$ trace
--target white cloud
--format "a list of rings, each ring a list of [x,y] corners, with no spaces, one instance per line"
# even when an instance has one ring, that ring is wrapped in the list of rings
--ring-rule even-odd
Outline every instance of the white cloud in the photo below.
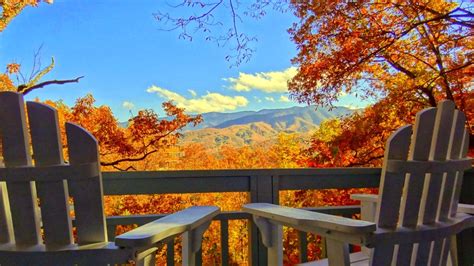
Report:
[[[281,95],[279,99],[279,102],[290,102],[289,98],[287,96],[283,95]]]
[[[349,104],[345,104],[347,105],[341,105],[339,106],[345,107],[352,110],[355,110],[363,108],[363,107],[355,105]]]
[[[206,92],[208,93],[200,97],[186,98],[179,94],[175,92],[156,86],[152,86],[146,90],[149,93],[155,93],[160,96],[168,100],[172,100],[178,107],[187,109],[185,111],[201,113],[208,112],[219,112],[231,110],[235,110],[236,108],[245,106],[248,104],[248,100],[242,96],[228,96],[217,93]]]
[[[197,95],[196,91],[191,89],[188,89],[188,92],[194,97],[198,96]]]
[[[272,97],[265,97],[265,100],[272,102],[275,102],[275,99]]]
[[[229,78],[223,79],[231,83],[230,88],[237,91],[243,91],[260,90],[267,93],[283,92],[287,92],[288,88],[287,85],[287,81],[294,77],[297,72],[297,67],[290,67],[283,71],[265,72],[261,72],[253,74],[239,73],[239,78]]]
[[[128,101],[124,101],[122,104],[122,107],[128,110],[130,110],[134,108],[135,106],[133,103]]]

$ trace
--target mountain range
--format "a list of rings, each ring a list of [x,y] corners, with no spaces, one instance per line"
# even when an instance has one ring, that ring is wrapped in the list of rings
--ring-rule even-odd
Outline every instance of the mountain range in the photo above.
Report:
[[[202,114],[203,122],[195,127],[189,127],[185,128],[185,131],[212,128],[220,129],[230,127],[236,125],[243,125],[260,122],[268,124],[274,129],[278,131],[297,132],[304,132],[312,129],[326,119],[343,116],[354,112],[350,109],[345,107],[336,107],[331,110],[324,108],[319,108],[316,110],[314,106],[300,107],[296,106],[294,107],[279,109],[265,109],[258,111],[245,111],[229,113],[211,112]]]
[[[195,127],[186,127],[183,132],[184,135],[180,142],[183,144],[191,142],[204,143],[207,147],[216,148],[224,144],[236,146],[251,145],[258,143],[269,142],[276,140],[277,135],[281,132],[294,133],[305,136],[309,135],[323,120],[336,117],[342,117],[355,111],[345,107],[336,107],[331,110],[321,108],[315,109],[314,105],[307,107],[295,107],[280,109],[265,109],[258,111],[245,111],[230,113],[226,113],[212,112],[203,114],[203,122]]]

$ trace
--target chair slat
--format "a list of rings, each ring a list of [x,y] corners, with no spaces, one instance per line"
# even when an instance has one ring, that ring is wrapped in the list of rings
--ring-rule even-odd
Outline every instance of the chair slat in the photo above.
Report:
[[[447,265],[448,257],[449,257],[449,253],[451,246],[451,237],[449,237],[444,240],[443,248],[441,253],[440,264],[438,265]]]
[[[0,244],[9,243],[14,240],[13,239],[14,234],[13,233],[12,221],[10,209],[10,205],[8,199],[8,193],[7,189],[6,184],[5,182],[0,182],[0,238]]]
[[[417,114],[416,119],[409,156],[409,160],[424,161],[428,160],[429,156],[432,137],[436,113],[436,108],[430,108],[422,111]],[[417,224],[423,187],[425,178],[425,174],[416,174],[414,173],[409,175],[405,187],[400,214],[401,225],[405,227],[415,227]]]
[[[2,134],[3,144],[3,155],[5,167],[27,166],[31,166],[32,163],[29,146],[29,139],[24,108],[23,96],[12,92],[5,92],[0,95],[0,126]],[[7,182],[7,187],[11,211],[15,240],[17,244],[35,245],[40,243],[40,227],[37,203],[36,189],[34,182]]]
[[[429,261],[430,259],[430,265],[439,265],[441,258],[442,248],[443,250],[444,239],[440,239],[442,240],[434,241],[433,240],[433,245],[431,251]]]
[[[376,221],[379,228],[396,228],[399,218],[399,210],[401,202],[401,196],[406,177],[406,173],[395,173],[387,171],[389,160],[406,160],[407,158],[410,144],[410,140],[412,133],[412,126],[405,126],[400,128],[394,133],[390,137],[387,141],[385,151],[383,167],[379,190],[380,192],[380,202],[376,212]],[[380,265],[389,258],[392,258],[397,256],[394,245],[383,245],[375,247],[371,261],[371,265]]]
[[[408,160],[424,161],[428,160],[429,156],[432,137],[436,114],[436,108],[429,108],[418,112],[415,121],[415,126],[412,137]],[[412,173],[407,176],[405,183],[400,211],[400,225],[406,227],[416,227],[417,225],[421,200],[425,178],[425,173]],[[409,244],[401,245],[397,255],[397,263],[400,265],[409,265],[412,258],[414,243]]]
[[[69,185],[70,193],[74,200],[75,220],[75,224],[77,228],[78,243],[81,245],[90,243],[107,241],[107,236],[102,195],[103,195],[102,180],[100,171],[98,177],[82,180],[70,180]],[[71,123],[66,123],[66,131],[67,135],[69,159],[71,165],[78,164],[99,162],[99,158],[97,142],[94,137],[81,127]]]
[[[454,103],[450,101],[443,101],[439,103],[435,123],[431,147],[430,158],[432,160],[445,161],[447,158],[447,153],[449,145],[449,136],[451,136],[451,131],[453,122],[454,110]],[[434,173],[429,176],[429,185],[425,189],[425,193],[422,204],[422,217],[423,224],[430,224],[435,222],[437,213],[442,184],[443,182],[444,175],[440,173]]]
[[[453,198],[451,202],[450,211],[450,215],[451,217],[455,215],[456,215],[458,206],[461,189],[463,178],[464,172],[459,172],[456,177],[455,186],[453,194]],[[461,148],[459,152],[460,152],[460,157],[464,159],[467,155],[469,147],[469,131],[465,128],[464,127]]]
[[[42,218],[46,244],[67,245],[73,243],[71,219],[70,217],[68,200],[69,196],[66,179],[61,181],[45,182],[36,182],[37,190],[40,201]],[[27,102],[28,112],[32,142],[35,166],[43,166],[64,164],[57,114],[56,110],[46,105],[34,102]]]
[[[405,173],[391,173],[386,171],[386,165],[388,164],[388,160],[407,160],[408,152],[412,130],[412,126],[404,126],[399,129],[388,139],[385,150],[384,163],[380,184],[380,203],[377,209],[376,216],[376,221],[379,227],[384,228],[396,228],[399,216],[399,209],[402,190],[405,180]]]
[[[449,101],[443,101],[438,104],[438,108],[433,133],[433,137],[431,145],[430,160],[445,161],[448,157],[449,144],[452,131],[455,107],[453,102]],[[445,185],[447,176],[449,178],[448,173],[433,173],[428,175],[427,184],[424,189],[424,194],[422,198],[421,217],[420,217],[423,224],[432,224],[437,220],[439,213],[439,209],[441,202],[440,196],[443,192],[443,185]],[[430,248],[426,250],[429,247],[421,244],[418,250],[418,255],[428,253],[432,260],[439,260],[439,253],[441,253],[443,239],[432,241]]]
[[[397,261],[396,259],[397,265],[410,265],[410,262],[412,258],[412,254],[414,245],[413,243],[406,243],[408,244],[399,245],[397,256]]]
[[[430,252],[431,247],[433,242],[420,242],[418,246],[415,265],[428,265],[429,258]]]
[[[443,101],[438,104],[433,133],[430,151],[429,160],[444,161],[448,158],[448,152],[453,123],[455,107],[453,102],[449,101]],[[419,221],[422,224],[431,224],[435,222],[439,213],[438,211],[441,202],[440,197],[443,191],[441,186],[445,185],[447,173],[433,173],[426,176],[423,194],[421,198],[420,214]],[[433,256],[433,254],[439,254],[442,248],[442,239],[431,242],[420,242],[417,252],[417,263],[420,261],[424,261]],[[436,255],[434,255],[434,261],[436,259]]]
[[[456,160],[461,158],[461,150],[463,142],[465,123],[465,117],[463,113],[457,110],[456,110],[454,114],[454,120],[447,153],[449,160]],[[459,173],[464,172],[464,169],[453,169],[447,173],[444,180],[443,189],[440,206],[438,212],[438,219],[442,221],[447,219],[450,215],[450,209],[452,205],[453,195],[455,189],[455,185],[457,177]]]
[[[370,265],[379,266],[379,265],[388,266],[392,264],[393,257],[394,251],[394,246],[392,245],[380,245],[372,251],[372,256],[370,259]]]

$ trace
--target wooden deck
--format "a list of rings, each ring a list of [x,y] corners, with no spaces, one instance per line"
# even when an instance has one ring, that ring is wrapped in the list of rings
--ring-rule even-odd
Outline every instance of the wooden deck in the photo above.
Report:
[[[249,192],[249,202],[279,203],[279,190],[346,188],[367,188],[378,187],[381,170],[380,168],[329,168],[327,169],[275,169],[241,170],[164,171],[146,172],[103,172],[104,195],[188,193],[231,192]],[[251,216],[242,212],[237,211],[220,213],[215,219],[220,221],[221,231],[221,251],[222,265],[228,265],[229,253],[228,233],[229,225],[229,220],[251,219]],[[474,244],[474,230],[467,230],[458,237],[458,251],[461,265],[474,265],[474,260],[472,256]],[[141,225],[164,215],[157,214],[155,215],[140,215],[107,217],[109,237],[112,240],[116,225],[137,224]],[[250,226],[250,252],[249,265],[266,265],[266,249],[259,240],[255,226]],[[465,173],[461,199],[462,203],[474,204],[474,171],[470,170]],[[335,207],[313,208],[313,210],[326,213],[342,215],[349,217],[353,214],[359,212],[358,206],[348,206],[344,207]],[[306,261],[306,237],[300,237],[300,252],[302,261]],[[173,265],[173,245],[169,245],[167,256],[168,265]],[[198,265],[200,260],[198,255]]]

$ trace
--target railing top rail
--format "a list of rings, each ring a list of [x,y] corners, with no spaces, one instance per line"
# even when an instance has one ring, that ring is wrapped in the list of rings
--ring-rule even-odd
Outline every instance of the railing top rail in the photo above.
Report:
[[[293,169],[248,169],[214,170],[153,171],[133,172],[103,172],[104,190],[105,195],[150,194],[183,193],[233,192],[248,192],[252,190],[252,184],[255,184],[257,178],[265,176],[273,179],[275,188],[280,190],[317,189],[338,188],[377,187],[381,170],[380,168],[297,168]],[[465,173],[466,178],[474,177],[474,171],[470,170]]]
[[[149,178],[157,179],[161,178],[180,177],[192,178],[209,177],[237,177],[266,175],[279,176],[305,176],[309,175],[313,176],[318,175],[329,175],[366,174],[378,174],[381,172],[381,168],[359,167],[361,168],[279,168],[257,169],[222,169],[200,170],[170,170],[148,171],[118,172],[103,172],[103,176],[108,179]]]

